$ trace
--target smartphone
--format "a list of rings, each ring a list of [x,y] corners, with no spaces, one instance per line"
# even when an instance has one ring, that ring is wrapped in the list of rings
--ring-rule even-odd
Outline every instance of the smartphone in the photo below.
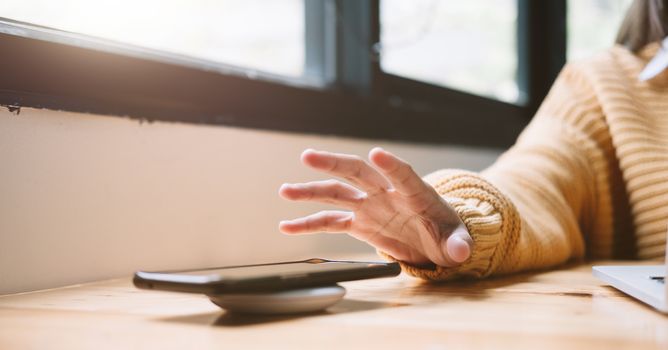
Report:
[[[318,286],[332,285],[338,282],[374,278],[395,276],[399,274],[401,270],[398,263],[377,262],[340,261],[313,258],[308,260],[249,265],[233,266],[187,270],[156,272],[139,271],[135,273],[133,283],[137,288],[208,294],[215,295],[233,293],[267,292]]]

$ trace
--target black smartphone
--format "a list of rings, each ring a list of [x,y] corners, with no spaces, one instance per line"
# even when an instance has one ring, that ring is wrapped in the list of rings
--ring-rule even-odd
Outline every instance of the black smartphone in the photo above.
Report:
[[[231,293],[266,292],[336,284],[338,282],[374,278],[394,276],[398,275],[401,271],[399,263],[346,261],[338,261],[314,258],[301,261],[280,262],[276,263],[222,267],[174,271],[154,272],[139,271],[135,273],[133,283],[137,288],[208,294],[213,295]]]

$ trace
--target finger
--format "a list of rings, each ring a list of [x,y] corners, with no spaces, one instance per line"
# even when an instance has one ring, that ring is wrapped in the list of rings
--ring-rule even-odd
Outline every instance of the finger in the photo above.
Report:
[[[424,192],[427,186],[421,178],[417,175],[409,164],[392,154],[379,147],[370,150],[369,157],[370,161],[381,170],[382,174],[388,179],[397,192],[403,195],[409,196]]]
[[[279,230],[284,233],[289,234],[316,233],[322,232],[335,233],[348,233],[350,228],[354,214],[349,212],[341,211],[323,211],[304,217],[291,220],[284,220],[279,223]]]
[[[445,245],[445,251],[450,260],[456,264],[460,264],[466,261],[471,256],[473,245],[473,241],[465,227],[466,226],[460,225],[447,239]]]
[[[319,151],[308,149],[302,153],[301,159],[303,163],[313,168],[344,179],[358,186],[367,192],[373,193],[390,187],[388,181],[379,173],[367,163],[357,156]]]
[[[365,194],[354,187],[336,180],[326,180],[324,181],[316,181],[307,183],[289,184],[283,184],[279,190],[279,195],[288,200],[309,201],[313,201],[332,204],[351,210],[357,210],[365,198]]]

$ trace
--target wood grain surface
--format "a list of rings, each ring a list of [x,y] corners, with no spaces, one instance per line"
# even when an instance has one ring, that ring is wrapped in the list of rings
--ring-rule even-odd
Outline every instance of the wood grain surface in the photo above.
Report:
[[[127,349],[158,348],[166,349],[333,348],[457,349],[461,348],[490,349],[668,349],[668,317],[606,286],[593,277],[590,264],[568,266],[560,270],[523,274],[485,280],[438,284],[430,284],[406,276],[342,283],[349,290],[343,301],[323,312],[297,316],[248,316],[228,314],[211,303],[206,297],[198,295],[138,290],[131,285],[130,278],[105,281],[29,293],[0,296],[0,349]]]

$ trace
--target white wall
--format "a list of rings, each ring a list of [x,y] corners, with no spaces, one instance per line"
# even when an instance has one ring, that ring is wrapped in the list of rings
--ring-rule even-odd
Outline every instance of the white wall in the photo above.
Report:
[[[276,195],[280,183],[311,180],[325,177],[301,166],[298,155],[307,147],[365,155],[372,146],[381,145],[412,162],[421,174],[442,167],[482,168],[498,157],[499,151],[373,141],[239,129],[234,128],[165,123],[142,123],[128,119],[24,108],[18,116],[3,108],[0,112],[0,294],[45,288],[105,278],[130,275],[136,269],[181,268],[335,255],[347,252],[371,251],[368,247],[344,235],[287,237],[278,233],[277,222],[283,218],[291,218],[317,210],[323,206],[285,202]]]

